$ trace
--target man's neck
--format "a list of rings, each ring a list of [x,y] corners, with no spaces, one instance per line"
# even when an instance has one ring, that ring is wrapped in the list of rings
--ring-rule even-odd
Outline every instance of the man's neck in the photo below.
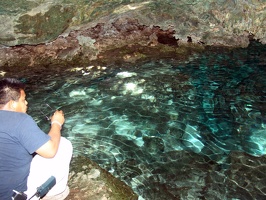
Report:
[[[6,104],[2,105],[4,104],[0,105],[0,110],[11,111],[13,111],[9,108],[11,107],[7,104],[9,103]]]

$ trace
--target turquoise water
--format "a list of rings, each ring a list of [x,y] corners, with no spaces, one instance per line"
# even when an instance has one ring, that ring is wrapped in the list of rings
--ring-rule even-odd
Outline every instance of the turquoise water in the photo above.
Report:
[[[23,78],[29,86],[27,90],[29,105],[29,112],[44,130],[48,130],[49,126],[44,115],[49,116],[53,109],[61,109],[65,111],[66,120],[63,131],[63,135],[72,141],[75,155],[84,155],[95,161],[101,166],[126,183],[143,199],[159,200],[166,199],[266,199],[266,161],[265,157],[266,151],[266,97],[265,46],[259,46],[255,43],[247,49],[231,50],[224,51],[217,49],[200,54],[193,55],[185,61],[180,61],[173,58],[151,60],[147,62],[135,63],[125,63],[119,66],[92,66],[74,67],[64,71],[43,71],[37,74],[29,74]]]

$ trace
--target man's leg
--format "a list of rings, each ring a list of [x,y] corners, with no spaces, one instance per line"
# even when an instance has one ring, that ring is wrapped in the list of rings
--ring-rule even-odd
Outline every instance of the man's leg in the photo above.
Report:
[[[70,141],[63,137],[61,137],[59,147],[57,153],[54,158],[44,158],[38,155],[33,158],[31,165],[30,172],[27,183],[28,189],[26,193],[29,199],[37,191],[37,187],[40,186],[52,176],[56,177],[56,185],[48,192],[46,196],[52,196],[57,195],[63,192],[67,189],[67,184],[69,172],[69,166],[73,151],[72,145]]]

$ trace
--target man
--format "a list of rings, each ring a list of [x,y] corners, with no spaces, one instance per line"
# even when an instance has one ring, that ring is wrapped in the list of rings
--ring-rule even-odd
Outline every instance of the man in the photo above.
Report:
[[[10,78],[0,79],[0,200],[11,200],[14,189],[19,192],[26,192],[28,199],[32,197],[36,191],[36,189],[52,176],[56,177],[56,184],[43,199],[63,199],[67,196],[69,192],[67,184],[69,169],[69,165],[72,155],[72,144],[65,138],[61,137],[61,129],[65,119],[62,111],[56,111],[51,118],[51,127],[49,133],[45,134],[37,125],[32,118],[26,113],[27,109],[27,104],[24,84],[15,79]]]

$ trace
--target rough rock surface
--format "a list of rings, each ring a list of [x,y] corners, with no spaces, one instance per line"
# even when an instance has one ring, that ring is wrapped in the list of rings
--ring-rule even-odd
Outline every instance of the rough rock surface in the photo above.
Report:
[[[173,37],[174,31],[164,31],[158,27],[150,27],[141,25],[135,20],[127,18],[125,19],[118,19],[107,27],[103,24],[99,24],[93,28],[76,31],[72,31],[66,36],[61,36],[49,43],[34,45],[22,45],[0,49],[0,66],[15,66],[19,67],[30,66],[47,66],[52,64],[63,65],[75,65],[89,62],[101,58],[103,61],[106,53],[109,56],[116,48],[116,58],[121,54],[125,55],[125,50],[119,51],[120,48],[127,49],[129,54],[134,53],[134,57],[141,57],[146,53],[142,52],[143,49],[149,47],[158,50],[162,52],[176,51],[179,55],[186,54],[186,48],[192,49],[196,48],[201,49],[204,47],[200,44],[193,44],[188,42],[189,47],[187,47],[183,44],[178,44],[178,40]],[[125,61],[129,60],[125,57]]]
[[[160,190],[165,192],[164,199],[185,199],[189,196],[196,199],[265,199],[265,184],[266,156],[255,157],[242,152],[230,152],[228,159],[231,163],[230,165],[217,163],[206,158],[191,152],[176,151],[171,154],[172,159],[183,158],[187,161],[175,163],[177,171],[169,172],[168,170],[173,163],[169,163],[169,165],[158,166],[158,169],[154,169],[154,174],[159,169],[163,175],[165,172],[171,181],[175,180],[175,182],[179,184],[179,188],[173,190],[169,184],[165,183],[160,185]],[[76,157],[72,162],[70,180],[69,179],[70,193],[66,200],[125,200],[137,200],[138,196],[127,186],[122,182],[114,178],[107,172],[103,170],[95,163],[83,157]],[[191,181],[191,187],[183,186],[182,182]],[[194,184],[200,184],[202,187],[200,192]],[[222,185],[226,185],[228,189],[225,191]],[[154,192],[150,190],[151,194]],[[158,199],[156,196],[154,199]]]
[[[143,47],[157,47],[162,52],[169,52],[169,46],[171,52],[175,51],[177,55],[185,55],[192,44],[199,49],[210,46],[244,47],[248,46],[250,38],[257,40],[264,44],[266,43],[266,22],[265,1],[254,0],[242,1],[221,0],[217,1],[212,0],[198,1],[193,0],[185,1],[160,0],[156,1],[134,1],[122,0],[117,1],[95,0],[91,1],[81,0],[77,1],[61,0],[19,1],[0,1],[0,8],[0,64],[1,68],[8,67],[18,67],[59,65],[80,64],[95,60],[99,58],[104,58],[103,54],[124,47],[128,47],[130,56],[125,56],[125,61],[131,61],[139,57],[143,57],[143,52],[137,50]],[[179,48],[184,46],[188,48]],[[163,50],[160,45],[164,46]]]
[[[195,42],[203,42],[209,45],[221,44],[231,46],[247,46],[247,35],[251,34],[255,36],[255,39],[259,39],[264,43],[266,42],[265,29],[265,19],[266,15],[265,10],[266,5],[265,1],[257,0],[234,1],[232,0],[206,0],[202,1],[196,0],[177,1],[169,0],[147,1],[133,0],[135,1],[123,0],[108,1],[106,0],[94,0],[90,1],[84,0],[53,0],[31,1],[18,0],[16,1],[1,1],[0,6],[0,17],[1,21],[0,26],[0,41],[3,45],[12,46],[22,44],[36,44],[50,42],[57,38],[60,35],[68,34],[70,30],[78,30],[84,26],[89,28],[94,27],[98,24],[105,24],[106,29],[119,18],[129,18],[138,21],[139,25],[150,26],[157,26],[164,30],[172,30],[175,32],[174,37],[182,41],[186,41],[188,36]],[[112,28],[108,33],[112,35]]]
[[[66,200],[90,200],[88,199],[97,200],[137,200],[138,196],[124,183],[115,178],[109,173],[101,168],[95,163],[84,157],[79,156],[72,159],[71,166],[71,170],[69,179],[69,183],[70,193]]]

